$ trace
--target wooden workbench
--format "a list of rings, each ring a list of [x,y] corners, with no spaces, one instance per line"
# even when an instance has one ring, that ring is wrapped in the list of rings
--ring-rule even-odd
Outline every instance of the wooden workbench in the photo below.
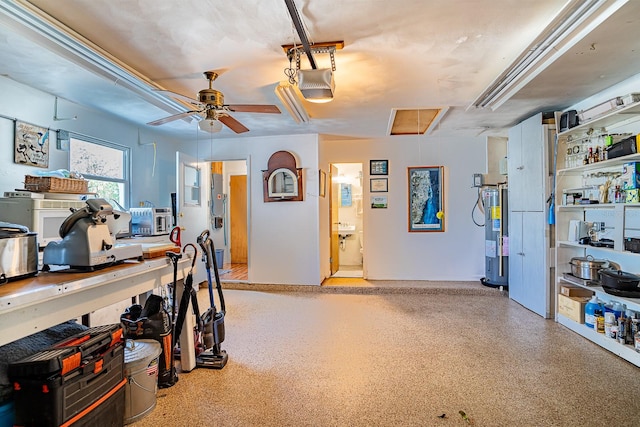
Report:
[[[0,346],[10,342],[110,305],[147,292],[173,281],[173,267],[168,257],[137,261],[125,261],[120,264],[91,272],[41,272],[35,277],[10,282],[0,286]],[[178,264],[178,280],[183,279],[189,271],[191,261],[189,257],[183,257]]]

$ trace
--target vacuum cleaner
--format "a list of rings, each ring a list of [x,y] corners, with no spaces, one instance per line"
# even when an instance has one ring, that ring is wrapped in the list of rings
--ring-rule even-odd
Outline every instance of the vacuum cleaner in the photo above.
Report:
[[[202,315],[201,318],[203,327],[202,344],[205,350],[200,353],[196,356],[196,366],[210,368],[221,369],[226,365],[228,358],[227,352],[221,349],[220,344],[224,341],[225,335],[224,319],[226,311],[224,299],[218,271],[217,261],[213,254],[215,253],[213,241],[210,238],[210,232],[208,229],[203,231],[197,239],[198,244],[202,250],[202,259],[205,264],[207,275],[210,306]],[[215,275],[216,288],[220,305],[220,311],[216,310],[214,293],[211,274],[212,268]]]
[[[209,230],[204,230],[196,240],[202,251],[202,259],[205,264],[207,275],[210,307],[200,316],[197,293],[193,287],[193,271],[198,253],[197,249],[193,244],[189,243],[184,246],[183,253],[189,246],[194,250],[191,267],[184,281],[184,288],[177,312],[176,320],[174,326],[174,357],[179,359],[181,355],[181,350],[177,345],[188,310],[190,303],[196,319],[196,326],[194,327],[195,367],[221,369],[226,365],[228,358],[226,351],[221,349],[221,344],[225,339],[224,318],[226,309],[218,272],[216,259],[212,255],[214,251],[213,243],[209,236]],[[216,281],[216,288],[220,302],[220,312],[216,307],[211,272],[213,268]],[[166,252],[172,261],[182,255]],[[176,297],[174,280],[174,292],[173,297],[174,305],[173,312],[175,313],[175,305]]]

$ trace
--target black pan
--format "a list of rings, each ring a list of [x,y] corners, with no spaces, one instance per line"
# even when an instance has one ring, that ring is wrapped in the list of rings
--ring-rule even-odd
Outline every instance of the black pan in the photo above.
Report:
[[[611,269],[601,269],[599,272],[601,284],[605,288],[616,289],[622,291],[640,291],[638,285],[640,282],[640,276],[619,270]]]

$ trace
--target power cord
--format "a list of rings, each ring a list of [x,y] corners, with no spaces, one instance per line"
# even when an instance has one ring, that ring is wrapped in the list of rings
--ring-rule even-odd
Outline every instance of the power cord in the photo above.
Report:
[[[473,206],[471,213],[472,220],[476,226],[480,227],[484,227],[486,222],[486,221],[481,224],[476,221],[474,214],[476,210],[477,207],[484,216],[484,202],[481,195],[482,194],[481,189],[481,187],[478,187],[477,192],[478,193],[476,201],[474,205]]]

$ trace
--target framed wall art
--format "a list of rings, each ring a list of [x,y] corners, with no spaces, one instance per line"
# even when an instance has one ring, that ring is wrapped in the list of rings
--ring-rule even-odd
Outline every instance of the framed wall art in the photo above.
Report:
[[[370,160],[370,175],[388,175],[389,169],[389,165],[388,160]]]
[[[49,156],[49,129],[16,120],[15,125],[14,154],[14,163],[21,164],[43,168],[48,168]]]
[[[370,192],[388,192],[388,179],[386,178],[374,178],[370,179]]]
[[[374,209],[386,209],[388,205],[388,200],[387,196],[371,196],[371,208]]]
[[[408,167],[408,232],[441,232],[445,231],[444,192],[444,166],[429,166],[425,167]]]

